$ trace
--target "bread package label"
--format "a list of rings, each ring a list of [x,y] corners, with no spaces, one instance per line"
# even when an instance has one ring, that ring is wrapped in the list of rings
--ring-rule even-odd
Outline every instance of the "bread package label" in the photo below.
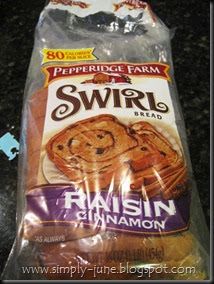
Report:
[[[44,116],[44,126],[38,164],[33,170],[36,171],[36,178],[29,185],[27,193],[27,211],[24,224],[25,236],[41,242],[56,239],[56,241],[74,238],[75,230],[86,235],[95,230],[104,230],[121,231],[146,235],[160,235],[183,231],[188,229],[189,223],[190,191],[188,187],[186,164],[180,139],[176,125],[174,109],[170,94],[169,85],[168,65],[155,62],[151,63],[137,64],[125,62],[101,63],[92,63],[65,65],[44,65],[43,69],[46,79],[43,95],[47,101]]]

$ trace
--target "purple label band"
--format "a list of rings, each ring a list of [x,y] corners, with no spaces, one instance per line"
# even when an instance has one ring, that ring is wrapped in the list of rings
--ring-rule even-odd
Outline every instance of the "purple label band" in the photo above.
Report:
[[[107,191],[102,191],[97,193],[93,192],[84,192],[69,185],[50,185],[36,188],[30,191],[27,195],[27,211],[25,217],[25,226],[57,225],[69,226],[77,224],[83,227],[93,226],[93,229],[100,228],[116,231],[123,231],[148,235],[154,235],[167,234],[187,230],[189,226],[190,210],[190,201],[191,197],[189,193],[175,200],[165,200],[158,196],[148,200],[143,200],[141,195],[137,193],[123,195],[119,193],[114,193]]]

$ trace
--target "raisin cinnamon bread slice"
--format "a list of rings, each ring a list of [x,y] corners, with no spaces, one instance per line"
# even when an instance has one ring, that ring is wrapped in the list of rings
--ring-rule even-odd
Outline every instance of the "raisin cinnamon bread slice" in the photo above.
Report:
[[[77,184],[86,190],[95,191],[111,186],[115,189],[119,185],[129,176],[130,168],[130,161],[140,160],[145,170],[155,164],[160,163],[163,159],[163,155],[158,151],[154,145],[150,145],[142,140],[140,136],[132,134],[130,128],[121,123],[118,119],[111,115],[100,115],[95,117],[78,122],[68,127],[50,139],[46,146],[49,159],[55,164],[57,168],[67,176],[72,182]]]
[[[68,127],[50,139],[46,146],[47,153],[50,160],[55,164],[57,168],[65,174],[71,181],[80,183],[86,180],[89,176],[95,179],[95,176],[100,174],[100,179],[102,179],[101,173],[107,174],[122,166],[120,158],[120,155],[125,153],[138,145],[138,140],[127,132],[127,127],[118,121],[114,116],[108,115],[101,115],[78,122]],[[109,184],[111,180],[103,182]],[[111,174],[108,178],[111,179]]]

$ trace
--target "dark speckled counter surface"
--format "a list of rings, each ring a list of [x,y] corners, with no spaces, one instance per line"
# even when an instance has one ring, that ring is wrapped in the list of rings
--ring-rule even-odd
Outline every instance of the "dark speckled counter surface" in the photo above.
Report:
[[[209,106],[210,97],[209,72],[209,2],[193,0],[186,1],[160,0],[148,1],[157,15],[171,28],[176,28],[176,32],[172,42],[172,48],[176,80],[187,129],[187,133],[192,163],[195,176],[206,220],[208,225],[210,216],[209,207],[209,191],[210,187],[209,180],[209,156],[210,152],[209,145],[210,138],[209,133],[210,127],[209,123],[210,119]],[[22,105],[22,98],[28,66],[33,45],[34,28],[44,4],[45,0],[0,0],[0,137],[7,132],[9,132],[19,139],[20,127],[20,121]],[[6,156],[0,150],[0,179],[1,183],[0,190],[0,272],[1,272],[10,251],[15,235],[16,197],[17,175],[17,158],[12,161],[8,161]]]

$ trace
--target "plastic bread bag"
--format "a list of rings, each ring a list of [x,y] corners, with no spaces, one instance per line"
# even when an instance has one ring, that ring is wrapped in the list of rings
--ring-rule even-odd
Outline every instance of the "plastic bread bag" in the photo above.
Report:
[[[148,4],[142,1],[130,0],[87,0],[83,1],[61,0],[51,0],[42,11],[35,33],[35,42],[26,85],[24,100],[21,139],[17,219],[17,236],[3,274],[3,279],[79,279],[174,280],[198,280],[209,279],[209,237],[196,189],[192,172],[187,145],[185,130],[174,79],[169,30],[154,14]]]

